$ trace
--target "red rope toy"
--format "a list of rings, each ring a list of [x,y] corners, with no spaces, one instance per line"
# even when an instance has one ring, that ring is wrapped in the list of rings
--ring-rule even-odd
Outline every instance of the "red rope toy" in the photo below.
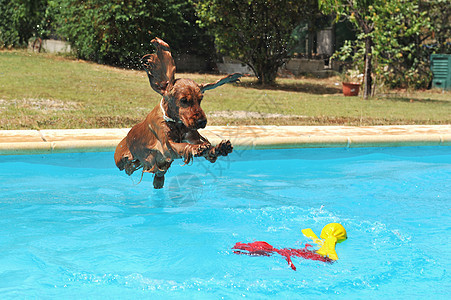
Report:
[[[313,247],[309,244],[306,244],[304,249],[297,249],[287,248],[279,249],[275,248],[266,242],[262,241],[257,241],[252,243],[243,243],[239,242],[234,245],[233,249],[235,254],[242,254],[254,256],[269,256],[273,254],[273,253],[277,253],[285,257],[287,261],[289,266],[294,270],[296,270],[296,266],[292,263],[291,256],[302,257],[308,259],[331,263],[335,261],[306,248]]]

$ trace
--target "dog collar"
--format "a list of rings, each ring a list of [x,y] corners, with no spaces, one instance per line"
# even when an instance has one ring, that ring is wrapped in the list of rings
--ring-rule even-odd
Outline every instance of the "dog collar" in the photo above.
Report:
[[[165,111],[163,107],[163,99],[165,98],[162,98],[160,102],[160,107],[163,114],[163,119],[167,122],[172,122],[176,123],[177,122],[173,119],[167,116]]]

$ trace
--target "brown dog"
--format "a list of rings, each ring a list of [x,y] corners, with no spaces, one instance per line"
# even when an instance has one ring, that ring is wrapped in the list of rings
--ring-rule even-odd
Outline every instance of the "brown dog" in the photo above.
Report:
[[[211,162],[215,162],[218,156],[226,156],[231,153],[233,148],[230,142],[224,140],[214,148],[208,140],[200,135],[197,130],[206,126],[207,118],[200,106],[204,91],[218,87],[226,83],[237,82],[242,75],[237,73],[230,75],[210,84],[197,84],[191,79],[175,79],[175,65],[168,44],[156,37],[151,43],[156,47],[156,53],[143,56],[143,63],[149,79],[151,87],[158,93],[163,96],[160,103],[148,115],[144,121],[134,126],[116,148],[114,157],[117,166],[120,170],[124,170],[129,175],[142,167],[144,172],[155,173],[153,184],[155,188],[162,188],[164,184],[164,175],[175,159],[181,158],[188,164],[194,156],[202,156]]]

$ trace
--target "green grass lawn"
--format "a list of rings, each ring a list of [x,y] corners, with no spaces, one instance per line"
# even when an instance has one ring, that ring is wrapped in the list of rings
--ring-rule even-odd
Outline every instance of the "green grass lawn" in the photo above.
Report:
[[[96,128],[130,127],[142,120],[159,101],[161,97],[150,88],[146,74],[142,71],[125,70],[47,54],[36,54],[23,51],[0,51],[0,129]],[[227,85],[206,92],[202,106],[209,116],[209,125],[269,125],[379,125],[402,124],[451,124],[451,92],[433,91],[391,91],[370,100],[363,100],[359,97],[346,97],[342,96],[338,78],[318,79],[312,78],[278,79],[276,87],[264,88],[256,86],[254,77],[245,77],[239,85]],[[216,81],[221,76],[202,74],[177,74],[177,77],[189,77],[200,83]]]

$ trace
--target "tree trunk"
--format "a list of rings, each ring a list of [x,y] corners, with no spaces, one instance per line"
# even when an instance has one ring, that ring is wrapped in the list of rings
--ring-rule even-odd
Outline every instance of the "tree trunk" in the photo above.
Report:
[[[364,59],[365,57],[364,74],[364,93],[363,98],[367,100],[370,95],[371,97],[372,83],[372,48],[373,42],[371,37],[367,36],[365,39],[365,52]]]
[[[312,59],[313,50],[314,34],[311,32],[312,30],[310,26],[308,28],[308,38],[307,40],[308,42],[306,50],[307,50],[307,57],[308,59]]]
[[[256,73],[255,75],[257,76],[258,84],[265,85],[274,85],[277,74],[278,69],[278,65],[276,66],[272,63],[267,61],[259,64],[253,68]]]

